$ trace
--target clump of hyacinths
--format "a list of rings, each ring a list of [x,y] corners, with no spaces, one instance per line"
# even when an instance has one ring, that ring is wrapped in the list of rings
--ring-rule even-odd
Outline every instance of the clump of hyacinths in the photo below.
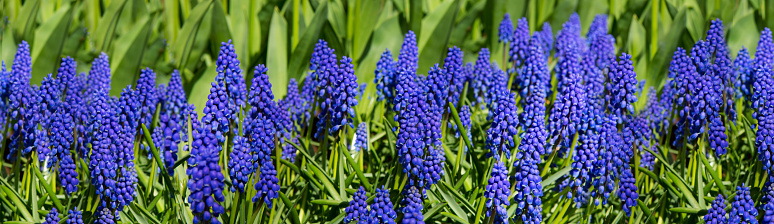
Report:
[[[47,57],[38,42],[18,42],[13,60],[2,62],[0,75],[0,223],[329,223],[701,223],[768,223],[774,220],[774,136],[774,42],[770,29],[763,28],[756,48],[741,47],[738,29],[713,18],[705,23],[706,34],[682,33],[674,50],[657,32],[659,43],[640,49],[620,34],[623,20],[632,14],[598,15],[582,24],[580,15],[571,13],[556,34],[550,25],[557,17],[538,18],[543,25],[525,18],[477,20],[473,17],[456,18],[453,24],[472,21],[474,30],[455,26],[447,43],[437,39],[432,30],[403,31],[401,46],[373,35],[365,40],[328,38],[342,30],[319,33],[328,40],[308,41],[308,34],[288,43],[294,50],[287,63],[306,70],[293,75],[277,65],[273,52],[254,52],[255,45],[225,41],[206,52],[204,58],[184,67],[144,60],[133,75],[125,77],[127,58],[110,58],[106,52]],[[376,28],[418,21],[387,13]],[[468,13],[490,8],[483,1],[457,13]],[[312,5],[311,9],[339,10],[338,5]],[[57,64],[43,72],[48,57]],[[432,16],[434,4],[421,6]],[[656,22],[662,24],[669,7]],[[390,47],[374,51],[369,46]],[[316,31],[312,25],[298,28]],[[486,41],[467,41],[482,36]]]

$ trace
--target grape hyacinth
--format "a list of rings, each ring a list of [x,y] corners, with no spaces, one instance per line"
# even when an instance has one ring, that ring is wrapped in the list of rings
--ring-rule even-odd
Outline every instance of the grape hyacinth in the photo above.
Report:
[[[103,52],[92,62],[92,65],[88,75],[87,84],[85,95],[88,97],[92,96],[102,89],[107,90],[105,91],[110,92],[111,84],[111,71],[110,66],[109,59],[108,55]]]
[[[764,89],[768,87],[771,75],[770,71],[774,66],[774,42],[772,39],[772,31],[765,27],[761,33],[753,64],[754,68],[752,77],[753,89],[751,103],[754,110],[765,107],[766,100],[760,98],[767,97],[767,93]],[[753,113],[753,117],[756,118],[756,113]]]
[[[463,53],[461,49],[455,46],[450,48],[444,61],[443,73],[448,84],[448,98],[456,108],[460,100],[460,95],[462,92],[464,87],[466,76],[463,70]],[[444,107],[446,107],[446,103],[444,103]]]
[[[513,40],[514,31],[514,27],[512,21],[511,21],[509,13],[505,13],[504,17],[500,23],[498,30],[498,41],[501,42],[507,43]]]
[[[370,205],[370,209],[369,220],[368,224],[395,224],[394,219],[398,217],[393,207],[393,203],[390,201],[389,192],[383,185],[382,187],[376,190],[376,195],[373,202]]]
[[[488,209],[486,213],[487,217],[491,217],[495,220],[494,223],[503,224],[508,223],[507,206],[511,204],[508,198],[511,194],[510,189],[510,184],[507,169],[502,161],[497,161],[492,169],[491,176],[486,187],[485,195],[487,199],[486,205]]]
[[[487,130],[486,147],[489,151],[486,156],[490,157],[494,156],[495,160],[499,160],[503,152],[506,158],[510,158],[510,149],[514,147],[515,145],[513,138],[517,134],[518,122],[518,117],[516,113],[515,100],[515,95],[506,89],[497,92],[497,105],[491,113],[493,113],[493,121],[491,127]]]
[[[186,173],[189,175],[188,188],[191,193],[188,198],[189,203],[194,216],[193,223],[208,223],[219,224],[218,216],[225,212],[223,206],[217,202],[223,202],[225,198],[222,192],[224,185],[224,177],[218,164],[219,157],[218,153],[220,149],[216,135],[211,130],[204,121],[202,124],[195,124],[196,131],[194,132],[191,155],[195,159],[193,162],[189,161],[189,166]]]
[[[95,215],[98,219],[94,222],[97,224],[117,224],[116,219],[119,218],[118,212],[112,211],[105,207],[100,207],[102,206],[98,207]]]
[[[56,209],[57,208],[52,208],[52,210],[47,214],[43,223],[44,224],[58,224],[60,221],[59,214]]]
[[[754,206],[754,203],[751,197],[749,188],[744,186],[744,184],[741,186],[737,186],[736,195],[732,204],[730,213],[729,214],[729,223],[738,223],[757,224],[757,210]]]
[[[521,219],[524,223],[540,223],[542,220],[542,201],[543,191],[541,183],[541,179],[538,168],[539,161],[535,161],[529,158],[524,158],[515,162],[514,165],[516,173],[515,176],[515,192],[517,192],[514,198],[515,203],[518,207],[516,210],[516,217]]]
[[[69,214],[67,220],[66,219],[66,224],[84,224],[82,216],[82,212],[77,210],[77,206],[74,210],[69,210]]]
[[[395,75],[397,71],[396,64],[393,58],[392,54],[389,49],[385,49],[377,63],[375,74],[374,82],[377,86],[378,101],[386,100],[388,102],[392,102],[394,98],[393,91],[395,87],[396,81],[397,81]]]
[[[36,116],[34,109],[36,101],[34,89],[30,86],[31,70],[31,61],[29,45],[26,41],[22,41],[18,46],[11,69],[9,88],[10,92],[8,99],[8,114],[14,123],[10,124],[13,131],[10,137],[9,150],[8,154],[6,158],[12,161],[16,159],[17,154],[17,150],[21,150],[21,156],[26,157],[31,151],[35,141],[34,128],[37,125],[32,117]]]
[[[608,109],[620,125],[623,122],[624,118],[634,113],[634,104],[637,100],[635,93],[637,86],[636,74],[634,72],[633,62],[632,62],[630,54],[622,53],[617,64],[613,65],[609,77],[609,81],[606,87],[609,93],[606,98]]]
[[[753,87],[753,61],[750,57],[748,51],[745,47],[742,47],[737,54],[737,56],[733,62],[733,67],[735,74],[737,82],[735,85],[737,87],[738,95],[740,95],[746,99],[745,102],[749,105],[750,99],[752,99]]]
[[[159,96],[158,90],[155,83],[156,77],[156,73],[149,68],[146,68],[141,71],[140,76],[137,82],[136,90],[137,97],[136,102],[140,105],[141,109],[138,115],[140,124],[144,124],[148,127],[151,127],[151,122],[156,111],[156,106],[159,100],[158,98]]]
[[[423,188],[415,186],[407,186],[407,189],[403,191],[404,196],[401,202],[402,208],[401,212],[404,214],[403,218],[402,223],[411,224],[424,224],[424,220],[422,212],[423,208],[423,200],[425,196],[425,191]]]
[[[590,193],[592,197],[602,197],[601,200],[602,205],[607,204],[607,200],[615,188],[615,180],[618,179],[618,167],[622,166],[623,162],[620,155],[624,153],[620,150],[625,146],[616,126],[616,121],[609,115],[602,115],[599,128],[599,143],[600,149],[598,153],[599,157],[594,164],[593,178],[594,191]],[[597,198],[595,202],[598,206],[600,198]]]
[[[530,86],[541,89],[541,91],[545,92],[551,88],[550,71],[549,71],[547,62],[543,53],[542,47],[538,35],[534,35],[529,43],[528,52],[528,56],[523,67],[519,73],[515,85],[517,85],[516,89],[522,99],[526,99],[531,91]]]
[[[550,23],[546,22],[545,21],[543,25],[541,31],[537,31],[538,34],[536,35],[539,42],[543,51],[543,53],[544,57],[548,58],[550,56],[550,52],[553,47],[553,43],[554,43],[552,27],[551,27]]]
[[[297,155],[297,151],[296,147],[290,144],[284,144],[281,158],[290,162],[294,164],[296,156]],[[298,139],[299,138],[294,136],[289,140],[292,142],[297,145],[299,145]]]
[[[583,85],[581,84],[582,80],[579,73],[570,73],[566,81],[568,85],[562,86],[550,114],[548,130],[550,131],[552,137],[550,139],[552,145],[557,144],[558,153],[556,154],[562,159],[568,151],[573,137],[580,129],[581,119],[586,108],[586,94]]]
[[[368,150],[368,127],[367,123],[363,122],[361,122],[358,126],[356,131],[355,138],[353,145],[353,149],[356,151],[360,151],[361,149],[366,150]]]
[[[513,63],[514,69],[516,69],[520,67],[528,57],[528,46],[530,42],[530,38],[528,22],[526,18],[519,19],[515,30],[509,44],[509,62]],[[516,70],[508,72],[516,72]]]
[[[626,212],[627,216],[631,216],[631,209],[637,205],[637,200],[639,196],[637,192],[637,187],[635,184],[635,179],[633,174],[630,168],[626,167],[622,167],[621,177],[617,194],[622,202],[623,211]]]
[[[352,198],[348,205],[345,209],[346,215],[343,222],[346,223],[353,223],[353,221],[357,221],[358,223],[366,221],[369,214],[366,201],[367,199],[365,189],[361,186],[355,193]]]
[[[707,213],[703,218],[704,218],[705,223],[710,224],[723,224],[728,223],[728,219],[726,216],[725,206],[726,207],[724,198],[722,194],[718,194],[718,196],[713,200],[712,204]]]
[[[254,187],[258,192],[253,198],[253,203],[262,200],[268,207],[272,207],[272,200],[278,197],[277,191],[279,190],[277,175],[271,156],[276,146],[274,140],[277,128],[274,117],[276,103],[273,101],[274,97],[271,91],[271,85],[266,74],[267,68],[263,65],[257,65],[255,69],[254,75],[249,93],[248,102],[251,107],[245,118],[245,128],[244,133],[249,143],[252,155],[253,171],[259,171],[256,175],[257,180]]]
[[[246,183],[247,183],[253,167],[252,160],[250,153],[250,148],[249,144],[246,139],[241,136],[236,136],[233,140],[233,149],[230,155],[230,159],[228,165],[232,185],[231,187],[231,191],[234,192],[238,190],[240,192],[244,192]]]
[[[492,81],[492,72],[490,60],[490,51],[486,48],[482,48],[479,52],[478,57],[474,66],[473,71],[472,89],[475,97],[476,95],[476,101],[482,109],[485,106],[484,99],[488,97],[486,95],[488,92],[487,87],[490,86],[490,82]]]
[[[279,197],[279,181],[277,177],[277,173],[276,169],[272,163],[266,163],[261,166],[258,174],[256,174],[256,178],[259,178],[254,187],[257,193],[252,199],[253,203],[260,201],[262,197],[264,203],[266,203],[267,207],[271,208],[273,204],[272,200]]]

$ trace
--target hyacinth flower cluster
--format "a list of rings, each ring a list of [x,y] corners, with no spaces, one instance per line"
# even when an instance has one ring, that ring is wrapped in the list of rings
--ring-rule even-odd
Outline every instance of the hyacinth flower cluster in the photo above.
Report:
[[[726,207],[725,202],[723,195],[719,194],[713,201],[710,208],[708,209],[707,214],[703,216],[705,223],[718,223],[716,224],[724,223],[728,223],[728,217],[726,217],[726,213],[725,208]]]
[[[35,142],[34,127],[38,124],[34,123],[36,100],[34,89],[30,86],[31,70],[31,59],[29,45],[26,41],[22,41],[18,46],[11,69],[8,86],[9,91],[8,95],[7,114],[11,120],[7,121],[12,131],[8,138],[10,142],[8,147],[9,152],[5,159],[15,160],[18,154],[25,158],[31,152]]]
[[[471,76],[473,76],[472,81],[472,85],[473,93],[476,98],[476,102],[482,110],[486,105],[483,99],[488,98],[487,94],[490,92],[486,89],[491,85],[492,77],[492,66],[490,60],[490,51],[486,48],[482,48],[479,52]]]
[[[511,35],[511,39],[509,42],[509,61],[513,66],[512,70],[508,72],[510,73],[517,72],[520,67],[528,57],[528,46],[530,42],[529,27],[528,22],[526,18],[522,18],[518,20],[518,21],[513,34]]]
[[[555,42],[555,56],[557,59],[557,66],[555,66],[555,70],[557,82],[557,89],[560,93],[563,88],[573,82],[565,80],[572,74],[580,72],[580,66],[579,62],[581,54],[586,48],[581,39],[581,29],[580,18],[577,13],[573,13],[570,17],[568,21],[563,24],[561,29],[557,35]]]
[[[186,171],[189,177],[187,187],[191,193],[188,197],[188,203],[190,204],[193,215],[193,223],[210,223],[219,224],[218,216],[226,211],[220,203],[225,200],[223,193],[225,179],[218,164],[220,147],[215,132],[209,127],[210,123],[200,122],[192,118],[192,127],[195,131],[192,134],[194,139],[191,145],[191,160],[189,160],[189,165]]]
[[[487,199],[486,207],[488,208],[486,213],[487,217],[494,219],[494,223],[503,224],[508,223],[507,207],[510,203],[509,198],[511,193],[510,190],[510,184],[507,169],[502,161],[497,161],[492,168],[491,176],[486,187],[485,195]]]
[[[445,82],[448,83],[448,94],[447,98],[452,102],[455,107],[457,107],[460,100],[460,95],[462,94],[465,83],[467,80],[467,75],[463,63],[463,51],[456,46],[449,48],[447,56],[444,60],[443,71],[445,78]]]
[[[272,207],[272,200],[278,197],[279,181],[276,176],[277,172],[271,159],[271,155],[275,148],[274,138],[279,126],[274,119],[277,105],[274,101],[274,96],[271,90],[271,85],[266,74],[267,68],[263,65],[259,65],[255,67],[254,77],[251,85],[248,99],[248,103],[251,107],[247,113],[244,123],[245,123],[244,137],[246,138],[252,157],[248,156],[241,158],[243,164],[253,164],[252,169],[242,170],[250,173],[242,173],[238,175],[247,176],[258,170],[257,180],[253,188],[258,192],[253,198],[253,202],[261,201],[265,202],[268,207]]]
[[[222,43],[216,64],[216,68],[217,74],[214,82],[211,83],[211,87],[207,102],[203,110],[202,123],[208,124],[215,132],[215,136],[218,140],[218,144],[222,144],[226,141],[226,137],[238,135],[239,125],[238,118],[240,109],[245,107],[247,92],[241,69],[233,45],[230,41]]]
[[[44,221],[43,224],[58,224],[60,221],[59,214],[56,209],[57,208],[53,208],[46,216]]]
[[[767,28],[762,31],[754,63],[755,68],[753,74],[753,94],[752,99],[753,117],[757,119],[757,129],[755,143],[758,153],[758,158],[761,162],[768,173],[774,173],[774,146],[770,141],[774,132],[774,108],[769,101],[774,99],[774,90],[772,86],[774,82],[771,69],[774,65],[774,48],[774,42],[772,42],[772,35],[770,30]]]
[[[757,224],[757,218],[756,218],[758,214],[757,210],[754,205],[755,205],[751,197],[749,187],[745,187],[744,184],[741,186],[737,186],[736,190],[736,194],[734,200],[731,205],[731,210],[728,215],[729,216],[728,221],[730,223],[734,223]]]
[[[514,26],[509,13],[505,13],[503,18],[500,23],[498,29],[498,41],[504,43],[508,43],[508,42],[512,41],[514,33]]]
[[[375,74],[374,83],[378,85],[376,87],[379,101],[386,100],[386,102],[393,102],[394,96],[393,90],[395,89],[397,68],[397,64],[394,60],[391,52],[389,49],[385,49],[385,50],[381,55],[374,72]]]
[[[472,124],[471,119],[472,117],[470,107],[467,105],[463,105],[460,110],[458,114],[460,121],[465,129],[465,132],[468,139],[472,141],[471,124]],[[460,130],[456,123],[456,122],[451,121],[448,126],[454,130],[455,132],[455,137],[460,139],[460,141],[463,141],[460,137]],[[468,148],[463,142],[459,143],[463,145],[465,151],[467,152]]]
[[[179,72],[176,70],[171,74],[171,78],[166,88],[163,88],[163,94],[160,100],[159,124],[154,130],[154,135],[158,134],[159,138],[154,138],[154,144],[159,150],[160,155],[164,162],[167,173],[174,174],[173,167],[178,158],[178,145],[183,142],[187,142],[188,137],[187,130],[187,121],[193,109],[193,105],[188,103],[185,94],[182,83],[182,79]]]
[[[417,86],[418,52],[418,48],[416,40],[416,36],[413,31],[409,31],[405,36],[398,57],[398,61],[395,62],[396,70],[393,74],[395,87],[394,90],[394,97],[392,103],[392,107],[396,114],[393,119],[396,121],[400,120],[409,103],[410,98],[409,97]]]
[[[357,126],[357,130],[355,134],[355,140],[353,143],[353,150],[357,151],[364,150],[368,150],[368,134],[369,136],[368,126],[366,122],[362,122]]]
[[[315,133],[315,138],[323,138],[325,134],[336,135],[339,130],[345,130],[347,126],[354,128],[352,117],[355,117],[354,108],[358,103],[357,97],[358,87],[351,58],[343,56],[339,64],[334,50],[328,47],[326,41],[320,40],[316,46],[311,61],[310,70],[313,70],[313,81],[308,85],[313,85],[312,89],[316,90],[316,96],[320,109],[317,122],[317,129]]]
[[[74,210],[69,210],[69,214],[67,220],[66,219],[66,224],[84,224],[82,214],[82,212],[77,210],[77,206]]]
[[[515,94],[509,91],[503,85],[498,89],[492,89],[497,99],[496,107],[492,110],[493,120],[491,127],[487,130],[486,143],[486,147],[489,151],[487,154],[488,157],[493,157],[498,161],[503,154],[506,158],[510,158],[510,149],[516,146],[513,137],[517,135],[517,128],[519,123],[515,105]]]
[[[407,185],[405,190],[403,192],[403,198],[401,202],[401,211],[403,214],[403,218],[402,223],[424,224],[424,219],[422,211],[423,209],[423,202],[426,193],[424,188],[419,187],[415,186],[411,186]]]
[[[736,79],[734,85],[737,89],[737,95],[745,99],[748,107],[750,102],[749,99],[752,99],[753,89],[753,73],[754,69],[753,65],[753,61],[750,57],[749,51],[743,46],[738,52],[736,57],[733,62],[732,67],[733,75]]]
[[[345,209],[346,215],[344,219],[344,223],[362,222],[365,223],[367,219],[368,215],[368,205],[366,202],[367,198],[365,190],[362,186],[355,192],[348,206]]]

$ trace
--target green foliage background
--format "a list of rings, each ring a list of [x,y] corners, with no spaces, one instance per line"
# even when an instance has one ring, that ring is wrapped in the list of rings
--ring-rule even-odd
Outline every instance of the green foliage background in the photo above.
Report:
[[[514,0],[291,0],[287,1],[259,0],[3,0],[0,4],[3,19],[0,29],[0,57],[9,67],[19,42],[25,40],[30,43],[33,62],[32,84],[40,83],[44,75],[55,72],[63,55],[73,56],[79,63],[78,72],[87,71],[93,58],[103,51],[110,56],[114,96],[126,85],[135,83],[141,68],[152,67],[159,75],[158,83],[164,83],[174,69],[181,71],[189,101],[202,109],[215,73],[215,61],[221,43],[232,39],[249,83],[254,65],[266,63],[275,96],[283,97],[289,78],[301,79],[305,76],[312,50],[318,39],[325,39],[336,52],[354,58],[359,83],[369,82],[369,92],[373,91],[373,72],[380,54],[385,48],[397,53],[407,30],[413,30],[418,35],[419,73],[425,73],[433,64],[442,62],[448,47],[455,45],[464,50],[466,63],[474,60],[480,47],[493,49],[493,58],[502,64],[503,48],[497,41],[497,28],[505,13],[510,13],[512,19],[527,18],[533,31],[544,22],[550,23],[555,33],[573,12],[579,13],[584,31],[597,13],[609,14],[610,33],[616,38],[617,53],[628,52],[633,55],[638,79],[647,79],[647,85],[661,86],[672,54],[677,47],[689,48],[706,33],[711,19],[720,18],[725,22],[728,42],[733,58],[742,46],[755,50],[760,31],[767,26],[774,26],[774,0],[613,0],[605,1],[583,0]],[[341,215],[333,211],[346,205],[346,196],[354,191],[343,186],[357,180],[367,185],[367,177],[392,174],[392,168],[371,167],[363,174],[363,164],[354,162],[349,155],[330,162],[339,164],[340,170],[320,172],[314,161],[327,158],[312,158],[301,148],[302,157],[312,162],[302,167],[279,160],[292,178],[282,181],[283,186],[298,187],[304,185],[326,190],[331,197],[312,201],[288,208],[283,206],[309,199],[308,195],[281,195],[269,218],[244,217],[240,220],[279,222],[283,220],[316,222],[341,220]],[[485,183],[487,162],[467,163],[458,161],[433,194],[437,203],[426,207],[426,218],[450,222],[481,222],[483,203],[479,190],[470,184]],[[693,206],[694,196],[713,189],[710,181],[697,181],[695,186],[684,186],[689,175],[678,175],[667,163],[657,175],[639,168],[638,178],[651,177],[655,181],[644,183],[669,185],[651,193],[664,196],[682,195],[677,199],[659,200],[660,204],[639,204],[640,211],[629,221],[677,221],[698,222],[697,215],[707,211],[704,204],[713,198],[699,196],[699,206]],[[160,223],[171,220],[188,223],[190,213],[183,205],[185,199],[184,186],[163,177],[155,177],[155,172],[138,172],[140,176],[139,197],[127,212],[131,221],[143,223]],[[26,220],[38,220],[47,211],[37,210],[37,200],[21,201],[15,189],[9,189],[4,182],[0,194],[4,205],[12,205]],[[722,164],[759,164],[747,155],[753,150],[748,142],[732,140],[753,136],[744,118],[744,124],[730,132],[734,149],[749,145],[745,151],[735,152]],[[743,176],[759,185],[760,170],[745,168],[725,179],[740,182]],[[564,215],[565,207],[558,219],[555,213],[545,220],[557,223],[581,220],[580,211]],[[382,131],[372,137],[377,141],[390,142],[389,121],[373,125]],[[603,222],[621,222],[622,215],[606,209],[596,215]],[[542,176],[546,187],[570,170],[567,166]],[[153,162],[138,157],[140,169],[153,170]],[[357,174],[344,179],[345,160]],[[557,194],[544,198],[544,204],[559,204]],[[163,192],[164,188],[180,194],[168,198],[153,191]],[[359,110],[374,111],[374,106],[363,103]],[[478,172],[467,172],[457,181],[462,167]],[[657,219],[649,217],[650,209],[659,210]],[[58,196],[50,198],[58,208],[62,206]],[[185,176],[183,166],[175,170],[178,177]],[[179,207],[155,207],[157,203],[162,206],[179,202]],[[56,192],[43,181],[45,192]],[[696,167],[709,166],[711,161],[704,160]],[[161,179],[161,185],[150,184],[155,178]],[[481,135],[473,138],[473,142],[482,143]],[[718,175],[709,167],[713,182]],[[675,204],[683,206],[664,208]],[[653,199],[649,194],[644,201]]]

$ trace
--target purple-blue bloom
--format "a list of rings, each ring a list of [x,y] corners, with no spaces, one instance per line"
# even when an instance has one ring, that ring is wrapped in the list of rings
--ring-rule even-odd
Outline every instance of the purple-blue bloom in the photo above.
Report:
[[[402,208],[401,212],[404,214],[403,218],[402,223],[407,224],[424,224],[424,220],[422,212],[423,208],[423,200],[425,196],[425,189],[417,186],[408,186],[407,184],[407,188],[403,192],[404,196],[401,202]]]
[[[726,216],[725,206],[726,207],[724,198],[722,194],[718,194],[716,198],[713,201],[711,206],[704,217],[704,222],[708,224],[724,224],[728,223],[728,219]]]
[[[750,189],[743,184],[742,186],[737,186],[737,190],[734,199],[734,201],[731,206],[731,210],[729,214],[729,223],[738,223],[757,224],[757,210],[754,206],[755,204],[751,197],[750,193]]]
[[[208,223],[219,224],[218,216],[225,212],[223,206],[218,203],[226,200],[223,194],[224,182],[224,177],[218,164],[220,147],[218,140],[214,132],[208,127],[207,123],[192,121],[194,129],[191,155],[194,160],[189,162],[189,166],[187,170],[189,177],[187,187],[191,193],[188,198],[188,202],[194,216],[193,223]]]
[[[637,97],[635,94],[637,86],[636,74],[635,74],[632,60],[630,55],[626,53],[622,53],[617,64],[613,65],[609,74],[609,81],[606,86],[608,93],[606,97],[608,109],[620,125],[627,116],[631,116],[634,112],[634,108],[633,104],[637,101]]]
[[[26,157],[31,151],[35,142],[35,138],[34,129],[37,124],[34,120],[35,113],[36,95],[34,89],[30,86],[31,70],[31,60],[29,46],[26,41],[22,41],[18,46],[11,69],[9,88],[10,91],[8,99],[7,112],[10,117],[9,125],[11,125],[12,131],[10,138],[9,148],[10,150],[6,158],[10,160],[15,160],[17,156],[17,150],[21,150],[21,156]]]
[[[393,204],[390,200],[389,196],[389,191],[383,186],[376,190],[376,195],[373,202],[370,205],[370,211],[369,220],[368,224],[395,224],[394,218],[397,218],[397,214],[393,208]]]
[[[236,191],[243,192],[250,176],[253,172],[253,164],[252,158],[250,155],[250,146],[246,138],[239,136],[235,136],[233,140],[233,147],[228,164],[230,178],[232,184],[231,189],[232,193]]]
[[[509,13],[505,13],[505,14],[498,28],[498,41],[501,42],[507,42],[505,43],[512,41],[514,33],[514,27],[512,21],[511,21]]]
[[[518,20],[517,26],[514,32],[509,44],[509,55],[510,53],[509,61],[514,67],[514,73],[524,62],[528,56],[528,46],[530,42],[530,38],[528,22],[526,18],[522,18]]]
[[[396,63],[393,58],[392,54],[389,49],[385,49],[380,58],[377,64],[376,70],[374,72],[375,74],[374,83],[377,84],[377,88],[378,100],[381,101],[386,99],[388,103],[389,102],[393,102],[394,97],[393,93],[397,79],[396,74],[397,72]]]
[[[346,223],[351,223],[355,221],[359,223],[361,222],[365,222],[368,216],[369,216],[369,212],[367,206],[368,206],[366,202],[367,198],[365,189],[361,186],[355,193],[352,198],[348,205],[345,209],[346,215],[343,222]]]
[[[629,167],[622,167],[621,170],[622,170],[620,178],[619,188],[617,194],[620,199],[622,203],[623,211],[626,212],[627,216],[631,216],[631,208],[637,206],[637,200],[639,196],[637,192],[637,187],[635,183],[635,179],[633,173]],[[625,164],[627,166],[629,165]]]
[[[367,123],[363,122],[361,122],[357,127],[357,128],[353,145],[353,150],[358,151],[362,149],[364,150],[368,150],[368,133],[369,135],[368,127]]]
[[[508,223],[507,206],[511,205],[509,199],[510,193],[510,184],[508,176],[508,171],[503,162],[501,161],[497,161],[492,168],[491,176],[486,187],[484,194],[487,199],[486,205],[488,209],[485,215],[495,220],[494,223],[500,223],[504,224]]]
[[[60,221],[59,214],[56,209],[57,208],[52,208],[52,210],[47,214],[43,223],[41,224],[58,224]]]
[[[66,224],[84,224],[82,217],[82,212],[77,210],[77,206],[74,210],[69,210],[69,214],[67,220],[66,219]]]

